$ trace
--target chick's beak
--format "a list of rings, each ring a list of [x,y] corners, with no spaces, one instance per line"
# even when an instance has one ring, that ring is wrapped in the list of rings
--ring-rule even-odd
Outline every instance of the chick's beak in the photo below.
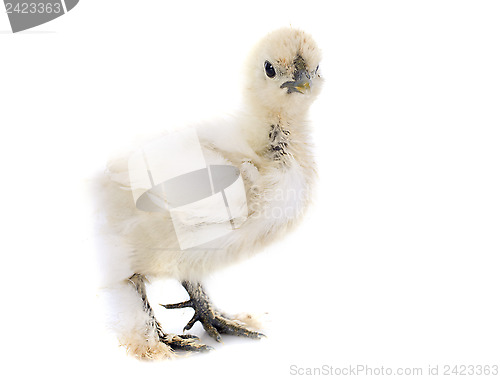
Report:
[[[309,75],[306,70],[301,70],[293,76],[298,79],[293,81],[288,81],[282,84],[279,88],[287,88],[289,93],[298,92],[303,94],[311,88],[312,83]]]

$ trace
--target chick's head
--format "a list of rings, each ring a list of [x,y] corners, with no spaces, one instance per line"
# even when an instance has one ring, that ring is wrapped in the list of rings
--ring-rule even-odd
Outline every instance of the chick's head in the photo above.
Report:
[[[255,46],[247,61],[247,71],[245,91],[247,96],[255,107],[269,113],[276,113],[285,115],[296,116],[306,112],[309,107],[321,90],[322,80],[319,69],[321,52],[310,35],[300,30],[289,28],[281,28],[267,35]]]

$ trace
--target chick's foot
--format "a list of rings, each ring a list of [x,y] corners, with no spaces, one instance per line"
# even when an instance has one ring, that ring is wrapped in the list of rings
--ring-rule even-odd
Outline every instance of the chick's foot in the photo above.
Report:
[[[190,296],[190,300],[181,303],[166,305],[161,305],[168,309],[173,309],[190,307],[194,309],[195,313],[191,320],[185,326],[184,330],[190,330],[197,321],[199,321],[207,333],[219,343],[221,339],[220,334],[227,334],[246,337],[255,339],[259,339],[265,336],[264,334],[251,330],[238,320],[234,320],[224,315],[213,306],[209,298],[200,284],[184,281],[182,284]]]
[[[214,349],[210,346],[199,343],[199,337],[192,335],[182,335],[168,334],[164,335],[160,334],[160,341],[168,346],[174,350],[193,351],[200,352],[204,352],[209,351]]]

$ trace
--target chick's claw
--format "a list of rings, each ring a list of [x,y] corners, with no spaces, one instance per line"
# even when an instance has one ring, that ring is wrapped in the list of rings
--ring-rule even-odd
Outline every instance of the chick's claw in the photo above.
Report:
[[[259,339],[266,336],[264,334],[251,330],[246,327],[239,322],[234,320],[229,319],[217,313],[211,322],[217,330],[220,333],[233,335],[246,337],[254,339]],[[206,325],[202,322],[202,323],[206,330]]]
[[[214,349],[210,346],[199,343],[199,339],[197,336],[189,335],[169,335],[160,337],[160,341],[166,344],[175,350],[193,351],[202,352],[206,352]]]
[[[220,334],[226,334],[240,336],[255,339],[259,339],[266,336],[263,334],[249,329],[239,322],[226,317],[217,312],[206,314],[198,314],[195,310],[195,315],[189,322],[183,330],[190,330],[196,321],[200,321],[207,333],[218,342],[220,342],[221,338]]]

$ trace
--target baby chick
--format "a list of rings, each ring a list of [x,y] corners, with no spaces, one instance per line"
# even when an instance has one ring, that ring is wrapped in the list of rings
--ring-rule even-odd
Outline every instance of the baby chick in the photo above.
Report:
[[[181,303],[163,306],[170,308],[192,307],[196,312],[184,329],[189,330],[198,320],[210,336],[219,342],[222,333],[257,338],[264,336],[238,320],[228,317],[214,307],[200,283],[207,274],[251,256],[292,229],[300,220],[309,203],[316,173],[310,137],[311,129],[307,119],[308,109],[320,91],[322,82],[319,71],[320,51],[310,35],[292,28],[283,28],[268,34],[254,47],[247,61],[244,94],[245,109],[232,119],[201,127],[196,131],[203,154],[209,166],[234,166],[244,185],[244,206],[236,206],[245,216],[238,219],[231,215],[228,199],[224,197],[231,230],[207,242],[185,248],[179,238],[179,221],[169,212],[157,212],[139,207],[138,198],[133,196],[134,181],[130,166],[131,156],[125,156],[109,163],[107,173],[99,179],[98,196],[103,213],[101,231],[108,243],[106,248],[111,254],[108,263],[114,269],[116,303],[119,308],[115,324],[120,342],[132,353],[140,357],[157,358],[172,356],[175,349],[202,351],[210,348],[193,335],[179,335],[164,333],[147,299],[145,281],[157,278],[174,278],[180,281],[191,299]],[[216,209],[206,206],[184,214],[180,224],[193,235],[202,230],[227,223]],[[155,185],[150,171],[151,186]],[[175,157],[180,162],[184,157]]]

